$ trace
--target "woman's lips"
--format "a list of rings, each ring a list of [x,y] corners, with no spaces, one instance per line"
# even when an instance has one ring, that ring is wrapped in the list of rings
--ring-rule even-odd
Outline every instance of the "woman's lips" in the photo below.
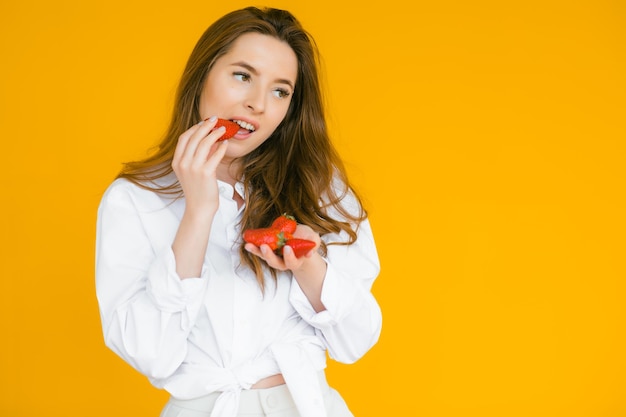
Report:
[[[240,140],[247,139],[253,132],[243,128],[242,128],[238,130],[238,132],[233,136],[231,137],[234,139],[238,139]]]

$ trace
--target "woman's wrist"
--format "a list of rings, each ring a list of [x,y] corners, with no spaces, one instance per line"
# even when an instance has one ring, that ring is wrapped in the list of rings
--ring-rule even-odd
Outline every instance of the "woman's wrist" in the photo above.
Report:
[[[218,204],[186,204],[185,210],[182,217],[193,223],[199,225],[206,224],[211,224],[214,217],[217,212],[218,208]]]
[[[322,311],[326,309],[321,300],[321,295],[324,281],[327,269],[327,264],[325,260],[319,253],[315,252],[310,257],[306,257],[299,268],[292,270],[293,276],[316,312]]]
[[[210,233],[212,223],[216,209],[212,210],[208,208],[202,210],[198,210],[187,206],[180,223],[178,231],[174,240],[172,247],[176,261],[176,269],[180,278],[183,279],[200,276]]]
[[[297,276],[305,277],[309,279],[316,278],[319,280],[322,280],[326,273],[326,269],[327,265],[323,257],[315,251],[309,256],[302,257],[302,262],[300,266],[296,270],[292,270],[293,274]]]

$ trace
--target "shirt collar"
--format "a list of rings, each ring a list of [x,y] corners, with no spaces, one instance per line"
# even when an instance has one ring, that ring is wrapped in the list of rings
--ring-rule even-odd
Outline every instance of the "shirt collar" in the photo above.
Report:
[[[244,191],[244,187],[243,182],[239,181],[235,183],[234,187],[228,183],[220,180],[217,180],[218,185],[218,189],[221,196],[232,200],[234,190],[241,196],[245,198]]]

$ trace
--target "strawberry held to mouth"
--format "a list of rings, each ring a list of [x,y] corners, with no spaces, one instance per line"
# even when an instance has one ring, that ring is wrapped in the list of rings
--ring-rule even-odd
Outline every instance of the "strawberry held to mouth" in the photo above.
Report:
[[[214,128],[214,130],[221,127],[225,127],[225,133],[217,140],[220,141],[226,140],[237,134],[240,128],[238,124],[229,120],[218,118]]]

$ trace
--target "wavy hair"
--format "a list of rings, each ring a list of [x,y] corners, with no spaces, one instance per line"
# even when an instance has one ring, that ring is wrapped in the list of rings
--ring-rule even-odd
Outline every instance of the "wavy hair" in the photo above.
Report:
[[[177,180],[166,182],[160,181],[174,173],[171,164],[179,136],[199,120],[199,101],[204,81],[217,59],[226,53],[237,38],[245,33],[256,33],[271,36],[287,43],[295,53],[298,61],[297,79],[291,102],[284,119],[269,138],[255,150],[240,159],[245,193],[246,204],[240,224],[242,230],[268,226],[275,218],[284,213],[292,214],[300,223],[306,224],[321,235],[345,232],[346,240],[335,243],[349,245],[356,241],[358,224],[368,216],[360,199],[349,183],[344,166],[328,135],[319,76],[320,58],[315,41],[290,12],[278,9],[249,7],[226,14],[207,29],[196,44],[188,60],[178,87],[171,121],[163,139],[151,155],[142,160],[125,163],[117,178],[125,178],[143,188],[178,198],[182,196],[182,189]],[[241,244],[240,250],[242,263],[252,269],[262,290],[264,286],[264,270],[269,267],[259,258],[247,252]],[[341,202],[348,194],[358,202],[358,211],[348,210]],[[276,270],[270,269],[271,275],[276,279]],[[326,245],[322,244],[322,253],[326,254]]]

